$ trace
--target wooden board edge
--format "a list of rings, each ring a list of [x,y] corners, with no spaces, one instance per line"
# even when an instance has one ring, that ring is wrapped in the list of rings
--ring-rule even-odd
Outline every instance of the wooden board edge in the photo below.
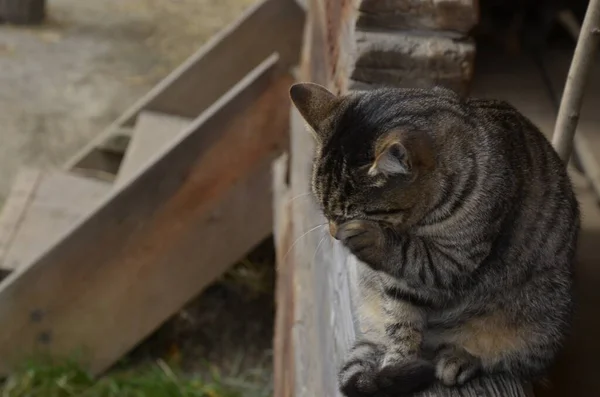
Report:
[[[134,130],[130,140],[130,145],[124,155],[114,182],[115,186],[123,185],[130,177],[133,171],[143,166],[148,158],[157,152],[169,142],[174,139],[186,129],[190,124],[194,120],[177,116],[166,115],[158,112],[143,110],[138,116]],[[146,153],[149,149],[153,153]]]
[[[274,329],[273,377],[274,389],[274,395],[280,397],[294,397],[294,349],[292,339],[292,335],[294,316],[294,307],[293,266],[285,255],[291,248],[292,244],[291,205],[291,190],[288,184],[289,160],[289,154],[285,153],[273,163],[273,179],[274,233],[276,249],[276,290],[275,294],[276,308],[276,315]]]

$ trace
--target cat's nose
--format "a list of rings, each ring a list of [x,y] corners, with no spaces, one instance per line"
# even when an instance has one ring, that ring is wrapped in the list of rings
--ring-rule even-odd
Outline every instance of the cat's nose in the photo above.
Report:
[[[332,221],[330,221],[329,224],[329,231],[331,236],[337,239],[336,236],[338,228],[336,223]]]

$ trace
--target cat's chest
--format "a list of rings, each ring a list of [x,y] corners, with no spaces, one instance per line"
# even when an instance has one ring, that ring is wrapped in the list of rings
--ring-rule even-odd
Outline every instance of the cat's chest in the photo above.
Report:
[[[452,301],[442,298],[445,294],[441,291],[426,291],[412,287],[405,281],[401,279],[390,277],[383,273],[375,271],[363,264],[359,264],[358,274],[360,297],[363,308],[369,308],[370,311],[384,313],[384,306],[397,298],[389,291],[401,291],[409,296],[412,295],[421,297],[425,299],[429,298],[434,301],[440,302],[439,305],[428,307],[422,307],[427,317],[429,323],[442,325],[448,323],[454,322],[463,317],[464,313],[473,307],[472,303],[465,301]]]

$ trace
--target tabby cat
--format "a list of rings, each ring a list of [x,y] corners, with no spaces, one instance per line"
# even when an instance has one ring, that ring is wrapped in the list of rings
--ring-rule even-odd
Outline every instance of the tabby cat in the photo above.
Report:
[[[388,88],[336,96],[317,84],[301,83],[291,87],[291,99],[317,138],[312,189],[329,223],[329,232],[360,260],[361,322],[365,327],[363,337],[356,342],[339,374],[341,391],[348,396],[398,396],[425,387],[437,379],[449,386],[462,384],[478,374],[504,372],[527,379],[543,374],[557,353],[569,328],[572,309],[573,264],[580,222],[578,205],[565,166],[540,131],[511,105],[500,101],[462,98],[447,89],[410,89]]]

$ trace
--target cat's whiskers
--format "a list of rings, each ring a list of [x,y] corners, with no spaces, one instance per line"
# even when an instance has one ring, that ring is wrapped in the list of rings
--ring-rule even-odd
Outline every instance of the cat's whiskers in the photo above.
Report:
[[[287,203],[291,203],[297,199],[300,198],[305,197],[311,195],[311,192],[305,192],[307,193],[302,193],[295,196],[289,199]]]
[[[314,261],[316,257],[318,251],[321,245],[325,240],[327,236],[328,235],[324,235],[319,242],[315,250],[315,252],[312,259]]]
[[[283,255],[282,261],[286,261],[285,260],[290,253],[298,242],[304,237],[310,233],[314,231],[320,227],[323,228],[326,226],[326,222],[321,224],[317,225],[304,233],[297,238],[290,247],[284,256]]]

